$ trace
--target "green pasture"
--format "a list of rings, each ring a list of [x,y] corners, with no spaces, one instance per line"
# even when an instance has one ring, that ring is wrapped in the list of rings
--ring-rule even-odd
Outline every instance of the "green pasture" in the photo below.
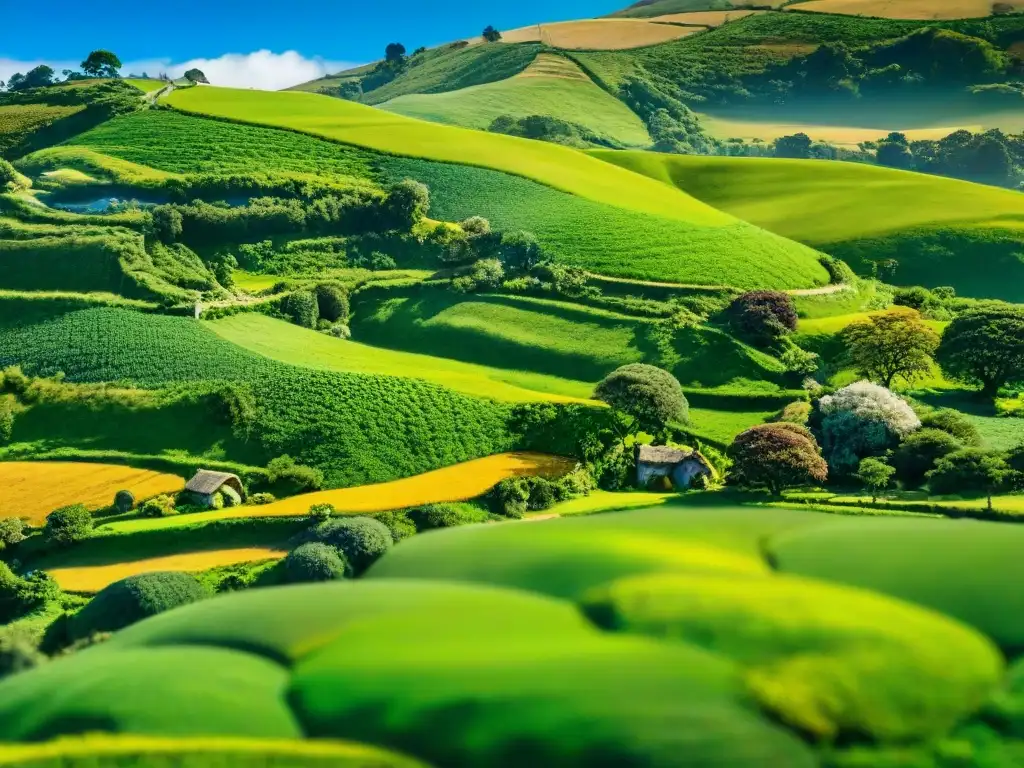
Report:
[[[429,383],[412,379],[312,370],[278,363],[233,345],[199,323],[187,318],[136,313],[118,308],[76,309],[56,302],[0,301],[0,366],[19,364],[30,374],[47,375],[63,372],[71,382],[123,382],[150,387],[183,386],[208,393],[224,380],[251,392],[255,407],[246,457],[257,454],[265,461],[283,453],[324,469],[331,486],[355,485],[407,476],[509,449],[506,406],[456,393]],[[221,459],[241,460],[226,441]],[[160,444],[160,433],[152,435],[154,449]],[[408,451],[410,439],[416,441],[418,450]],[[205,442],[211,452],[216,440]]]
[[[560,301],[501,295],[461,296],[450,291],[423,289],[403,294],[390,291],[364,291],[355,297],[352,327],[355,338],[375,346],[447,357],[481,365],[529,371],[559,377],[597,381],[619,365],[644,361],[670,369],[685,386],[712,387],[739,380],[778,379],[782,366],[772,358],[737,341],[723,331],[705,326],[680,331],[668,347],[659,347],[655,321]]]
[[[158,187],[168,180],[178,175],[161,171],[145,165],[102,153],[83,146],[58,146],[39,150],[19,160],[17,166],[22,172],[33,176],[37,176],[69,170],[84,174],[91,178],[98,177],[117,184],[141,187]]]
[[[596,159],[562,146],[423,122],[342,100],[295,92],[265,92],[220,88],[197,88],[175,91],[165,100],[172,106],[185,112],[303,132],[374,150],[432,160],[482,167],[522,176],[587,199],[635,211],[684,220],[708,227],[723,227],[734,223],[733,219],[679,191],[667,193],[661,185],[623,169],[611,170]]]
[[[209,327],[227,341],[264,357],[299,366],[333,371],[422,378],[462,393],[512,402],[525,402],[541,400],[561,401],[590,398],[594,384],[531,373],[469,364],[445,358],[381,348],[346,340],[338,339],[256,313],[238,315],[210,323]]]
[[[126,79],[123,81],[147,94],[157,92],[166,86],[165,81],[150,79],[137,78],[133,79]]]
[[[765,229],[846,258],[855,269],[865,272],[873,261],[894,257],[900,263],[895,277],[903,284],[952,285],[965,295],[1020,300],[1024,295],[1018,292],[1024,278],[1024,267],[1016,254],[1024,241],[1024,196],[1014,191],[957,180],[861,164],[777,159],[680,156],[630,152],[594,151],[592,155],[658,180]]]
[[[541,70],[537,64],[518,76],[496,82],[443,93],[405,95],[380,104],[382,109],[414,118],[484,130],[499,116],[507,115],[518,118],[536,115],[547,115],[583,126],[622,145],[644,147],[652,142],[643,122],[625,104],[596,85],[573,64],[565,59],[552,56],[540,58],[545,67]]]
[[[393,748],[435,764],[517,766],[526,759],[567,766],[589,766],[597,753],[617,764],[663,763],[685,753],[687,766],[719,761],[736,766],[814,766],[810,752],[799,740],[766,721],[748,703],[739,674],[730,662],[685,644],[669,645],[640,638],[613,637],[594,629],[570,604],[524,593],[476,586],[412,581],[386,581],[257,590],[198,603],[129,628],[99,648],[0,684],[0,737],[10,740],[80,732],[90,725],[90,712],[102,713],[106,731],[174,736],[188,726],[197,734],[248,736],[262,728],[261,738],[292,738],[295,728],[315,738],[357,738],[364,743]],[[125,693],[131,680],[145,681],[145,697]],[[182,665],[190,660],[202,674],[182,675]],[[225,688],[220,695],[204,696],[206,684]],[[184,706],[193,695],[207,699],[202,705]],[[237,686],[226,683],[231,675],[245,675]],[[383,706],[396,716],[380,717]],[[72,689],[76,696],[53,695]],[[107,702],[104,690],[118,697]]]

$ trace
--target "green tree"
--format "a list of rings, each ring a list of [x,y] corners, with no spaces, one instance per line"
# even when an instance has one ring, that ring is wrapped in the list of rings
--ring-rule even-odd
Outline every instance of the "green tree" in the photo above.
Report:
[[[405,63],[407,50],[403,44],[399,43],[391,43],[386,46],[385,53],[385,61],[390,64],[395,65],[401,65]]]
[[[985,307],[962,312],[946,329],[936,353],[936,359],[947,377],[980,387],[984,395],[993,398],[1004,385],[1024,381],[1024,308],[1006,305]]]
[[[21,542],[26,538],[24,534],[25,524],[20,518],[9,517],[7,518],[0,518],[0,552]]]
[[[406,179],[393,185],[389,188],[386,202],[384,207],[386,218],[384,229],[392,229],[406,232],[410,230],[429,213],[430,205],[430,194],[429,189],[426,185],[411,179]]]
[[[811,153],[812,141],[807,134],[802,132],[793,135],[781,137],[775,140],[774,145],[776,157],[785,158],[806,159],[810,157]]]
[[[914,156],[903,134],[890,134],[889,138],[879,143],[876,153],[876,162],[880,165],[900,169],[911,169],[914,165]],[[903,141],[893,140],[894,136],[902,137]]]
[[[941,458],[963,449],[961,442],[947,432],[933,428],[924,428],[908,436],[895,452],[892,461],[898,477],[906,487],[917,487],[923,483],[927,475]]]
[[[940,339],[937,334],[925,325],[917,311],[909,308],[899,308],[888,312],[871,315],[867,320],[853,323],[844,330],[843,336],[850,359],[862,375],[879,382],[887,388],[891,388],[893,380],[899,376],[910,382],[916,378],[928,374],[931,368],[931,358],[939,344]]]
[[[670,373],[657,367],[644,364],[629,364],[614,371],[598,384],[594,394],[595,399],[601,400],[630,419],[628,433],[642,430],[658,436],[662,434],[670,422],[686,422],[688,418],[688,404],[678,380]]]
[[[482,35],[484,40],[489,43],[499,42],[502,38],[501,34],[493,25],[488,25],[483,31]]]
[[[91,52],[81,64],[82,71],[88,76],[98,78],[119,78],[119,71],[122,66],[120,59],[112,52],[100,49]]]
[[[17,184],[19,180],[19,175],[11,163],[0,157],[0,191],[4,191],[9,186],[13,186]]]
[[[535,235],[531,233],[522,231],[503,233],[499,250],[499,258],[508,270],[515,273],[528,272],[542,260],[543,253]]]
[[[202,71],[197,68],[193,68],[186,71],[183,76],[191,83],[198,83],[209,84],[210,82]]]
[[[728,450],[728,456],[733,462],[729,477],[732,482],[746,488],[767,488],[772,495],[779,496],[785,488],[824,483],[828,475],[828,467],[813,436],[806,428],[790,423],[759,424],[738,435]]]
[[[860,463],[855,477],[867,488],[872,492],[872,504],[876,502],[879,493],[889,487],[896,470],[891,466],[879,458],[870,457],[863,459]]]
[[[987,507],[991,511],[993,507],[992,496],[1007,487],[1013,476],[1013,471],[1003,455],[978,449],[966,449],[946,456],[938,461],[935,468],[928,476],[931,492],[937,495],[983,493],[987,498]]]
[[[792,298],[787,294],[776,291],[752,291],[743,294],[732,301],[726,311],[731,326],[735,333],[751,343],[761,346],[767,346],[779,341],[782,337],[796,329],[798,318]]]
[[[35,88],[46,87],[53,85],[55,72],[52,68],[46,65],[40,65],[25,73],[27,74],[16,73],[11,76],[7,84],[8,90],[14,92],[27,90]]]
[[[81,541],[91,536],[94,523],[92,516],[84,505],[79,504],[60,508],[50,513],[46,518],[45,535],[47,540],[58,545],[65,546]]]
[[[350,570],[341,554],[335,548],[319,542],[309,542],[298,547],[287,555],[284,561],[283,567],[289,583],[302,583],[321,582],[344,579]]]

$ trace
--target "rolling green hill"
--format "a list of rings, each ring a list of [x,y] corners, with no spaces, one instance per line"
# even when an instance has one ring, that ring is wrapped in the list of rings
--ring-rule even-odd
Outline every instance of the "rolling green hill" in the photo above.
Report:
[[[1024,193],[951,179],[852,163],[748,158],[693,157],[597,151],[593,155],[684,190],[703,201],[767,229],[846,259],[861,274],[872,274],[872,263],[894,258],[899,264],[891,278],[902,284],[931,286],[950,285],[963,295],[1024,301],[1024,263],[1018,255],[1024,245]]]
[[[402,96],[380,104],[382,109],[415,118],[485,130],[499,116],[507,115],[518,118],[534,115],[547,115],[577,124],[622,145],[643,147],[650,144],[650,138],[642,121],[621,102],[597,86],[575,64],[557,55],[541,54],[526,70],[514,77],[497,82],[439,94],[419,94]]]

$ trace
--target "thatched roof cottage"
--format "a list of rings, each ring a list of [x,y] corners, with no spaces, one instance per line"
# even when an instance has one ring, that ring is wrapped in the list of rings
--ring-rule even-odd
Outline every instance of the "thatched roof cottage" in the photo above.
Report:
[[[713,477],[714,472],[708,462],[699,452],[663,446],[640,445],[636,449],[637,487],[645,488],[659,478],[668,478],[676,490],[685,490],[691,487],[695,478],[699,476]]]
[[[209,507],[214,507],[216,503],[213,498],[220,492],[226,499],[241,504],[246,498],[244,487],[239,477],[233,474],[206,470],[199,470],[196,474],[185,486],[185,491],[192,494],[198,504]]]

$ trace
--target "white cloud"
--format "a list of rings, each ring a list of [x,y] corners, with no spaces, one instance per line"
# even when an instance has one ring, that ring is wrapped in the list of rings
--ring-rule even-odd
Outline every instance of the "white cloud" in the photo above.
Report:
[[[348,62],[326,60],[318,57],[308,58],[295,51],[288,51],[279,54],[265,49],[246,54],[225,54],[216,58],[200,58],[178,63],[169,58],[127,61],[121,71],[123,75],[147,73],[152,77],[163,71],[173,77],[180,77],[187,69],[196,68],[202,70],[213,85],[270,90],[277,90],[308,81],[355,66]],[[6,80],[15,72],[25,72],[42,63],[50,64],[58,73],[65,69],[78,69],[77,63],[62,61],[22,61],[0,58],[0,80]]]

